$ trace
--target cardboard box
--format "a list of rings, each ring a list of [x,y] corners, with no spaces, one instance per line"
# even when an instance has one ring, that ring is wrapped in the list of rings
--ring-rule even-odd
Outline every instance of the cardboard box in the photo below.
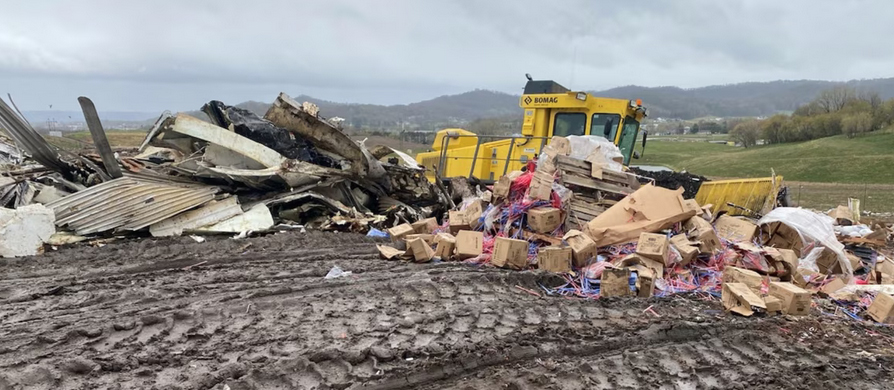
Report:
[[[687,232],[687,236],[693,241],[698,243],[700,253],[713,254],[715,250],[718,250],[722,248],[721,243],[712,225],[706,220],[700,217],[696,216],[688,219],[684,224],[684,228]]]
[[[804,244],[799,234],[792,228],[780,222],[773,222],[762,226],[765,232],[763,246],[771,246],[782,249],[788,249],[793,250],[798,257],[801,257]]]
[[[820,255],[816,260],[817,267],[821,273],[829,275],[834,274],[839,274],[843,273],[838,256],[835,252],[828,248],[823,248],[823,249]]]
[[[404,235],[404,240],[408,242],[408,241],[413,239],[420,238],[426,241],[426,243],[430,244],[431,245],[433,243],[434,235],[430,234],[420,234],[412,233],[414,234],[409,234],[405,236]]]
[[[740,283],[745,285],[757,295],[761,295],[761,291],[763,283],[763,277],[755,272],[750,270],[728,266],[724,268],[722,276],[723,283]]]
[[[615,264],[618,268],[633,267],[641,265],[653,271],[654,275],[659,278],[663,277],[665,268],[663,263],[650,259],[642,257],[634,253],[635,254],[630,254],[621,259],[616,261]]]
[[[552,186],[554,180],[553,175],[540,171],[536,171],[533,176],[529,188],[528,196],[533,199],[546,200],[551,200]]]
[[[565,234],[563,238],[568,243],[572,250],[573,265],[578,268],[582,268],[588,265],[589,259],[595,256],[597,248],[596,244],[589,236],[578,230],[572,230]]]
[[[483,200],[479,199],[474,199],[463,211],[464,217],[464,221],[473,229],[477,228],[479,224],[479,221],[484,211],[484,204]]]
[[[854,219],[855,213],[847,206],[841,205],[831,211],[827,214],[835,220],[835,224],[842,226],[849,226],[854,224]]]
[[[439,226],[436,218],[428,218],[416,222],[410,225],[413,227],[415,233],[420,234],[432,234]]]
[[[498,236],[495,240],[493,255],[491,262],[494,266],[515,269],[525,269],[528,265],[528,251],[529,245],[527,241],[507,238]]]
[[[382,259],[389,260],[393,260],[398,258],[403,255],[406,251],[401,250],[385,245],[378,244],[376,245]]]
[[[697,216],[698,215],[702,213],[702,209],[701,208],[695,199],[685,199],[684,202],[684,210],[691,211],[695,212]]]
[[[408,251],[412,251],[415,262],[426,262],[430,261],[434,256],[435,252],[428,243],[422,238],[415,238],[407,241]]]
[[[821,291],[826,294],[829,295],[845,287],[846,285],[845,281],[840,277],[836,277],[829,281],[824,285],[822,286]]]
[[[456,236],[456,255],[459,260],[463,260],[481,255],[483,250],[483,233],[474,231],[462,230]]]
[[[791,249],[781,249],[769,247],[763,247],[764,251],[776,270],[776,275],[786,280],[790,280],[795,274],[799,264],[799,259]]]
[[[537,166],[536,171],[552,175],[557,171],[556,158],[558,151],[548,145],[542,150],[542,154],[539,158],[537,162]]]
[[[549,272],[560,273],[566,273],[572,270],[571,266],[572,252],[571,247],[565,247],[551,246],[541,248],[538,253],[538,268]]]
[[[493,202],[493,195],[491,191],[487,190],[480,195],[480,199],[484,202],[488,204]]]
[[[894,323],[894,297],[886,293],[879,292],[868,309],[869,316],[877,322],[889,324]]]
[[[783,313],[791,315],[806,315],[809,313],[812,301],[810,292],[799,287],[791,283],[783,282],[771,282],[769,285],[769,295],[779,298],[782,302],[782,309]]]
[[[406,223],[387,229],[387,231],[391,238],[392,242],[396,243],[404,241],[405,236],[409,235],[414,233],[414,228],[409,224]]]
[[[670,245],[674,247],[681,256],[680,264],[685,266],[692,262],[697,256],[699,252],[699,249],[695,243],[691,242],[685,234],[680,234],[673,236],[670,240]]]
[[[782,313],[782,302],[779,298],[772,296],[763,297],[767,312],[770,313]]]
[[[533,231],[540,233],[549,234],[556,230],[562,223],[561,210],[553,207],[536,207],[528,210],[527,214],[528,220],[528,224]]]
[[[669,256],[668,257],[669,245],[668,240],[666,236],[661,234],[645,233],[641,233],[638,240],[635,254],[640,256],[646,258],[660,262],[666,266],[669,266],[668,262]]]
[[[751,242],[757,234],[758,230],[758,226],[746,220],[732,217],[726,215],[722,215],[716,219],[714,225],[717,235],[722,238],[735,242]]]
[[[435,252],[435,256],[440,258],[445,261],[453,257],[453,254],[456,247],[456,238],[452,235],[448,233],[440,233],[435,236],[436,247]]]
[[[854,254],[850,252],[845,252],[845,255],[851,264],[851,267],[852,271],[856,271],[862,268],[863,268],[862,260],[857,256]]]
[[[749,316],[753,315],[756,309],[766,310],[766,306],[763,299],[752,291],[748,286],[743,283],[730,283],[724,282],[722,285],[722,300],[725,310],[744,316]]]
[[[451,234],[456,235],[459,231],[466,230],[472,230],[471,225],[467,222],[465,214],[461,211],[449,211],[448,216],[449,219],[448,224],[449,229]]]
[[[553,136],[550,141],[549,146],[553,147],[557,151],[559,155],[563,155],[565,156],[570,155],[571,151],[571,147],[570,142],[567,138],[559,136]]]
[[[498,199],[504,199],[509,197],[512,181],[508,176],[502,176],[493,186],[493,196]]]
[[[512,171],[506,175],[510,180],[511,181],[513,181],[519,177],[525,174],[525,172],[521,171]]]
[[[629,281],[631,273],[629,268],[615,269],[607,268],[602,273],[600,285],[600,297],[616,297],[633,296],[634,294],[630,288]]]
[[[653,269],[647,267],[641,264],[638,264],[631,268],[637,273],[637,278],[635,284],[635,289],[636,287],[638,297],[647,298],[653,296],[655,287],[655,280],[656,278]]]
[[[587,224],[587,231],[598,247],[637,240],[641,232],[656,232],[670,227],[677,222],[681,222],[694,216],[696,212],[684,210],[683,189],[673,190],[658,187],[647,183],[596,217]]]

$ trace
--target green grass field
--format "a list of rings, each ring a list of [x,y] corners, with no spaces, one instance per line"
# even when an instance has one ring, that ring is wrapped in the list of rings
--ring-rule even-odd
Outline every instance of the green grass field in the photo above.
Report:
[[[45,136],[48,142],[58,147],[68,150],[78,150],[84,148],[91,148],[93,144],[89,131],[82,131],[78,132],[67,133],[62,137]],[[132,131],[114,130],[107,130],[105,132],[110,144],[114,148],[138,148],[146,136],[146,131],[136,130]]]
[[[811,182],[861,184],[894,184],[894,133],[874,133],[848,140],[843,136],[830,137],[806,142],[741,148],[704,142],[674,142],[655,139],[648,143],[643,157],[634,164],[655,165],[665,165],[677,170],[685,170],[705,176],[723,178],[743,178],[768,176],[772,168],[787,180]]]

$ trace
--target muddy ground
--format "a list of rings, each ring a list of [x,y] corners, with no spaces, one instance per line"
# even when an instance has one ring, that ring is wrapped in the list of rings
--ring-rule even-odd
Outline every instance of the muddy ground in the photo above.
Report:
[[[821,315],[816,309],[809,317],[741,318],[723,314],[719,302],[686,297],[595,301],[533,295],[516,287],[538,290],[537,283],[554,283],[551,277],[529,272],[513,272],[454,263],[420,265],[378,260],[373,239],[351,234],[287,233],[248,239],[213,238],[200,244],[189,238],[121,240],[101,248],[86,246],[64,249],[29,259],[3,260],[0,264],[0,389],[361,389],[584,389],[660,388],[699,389],[717,388],[848,389],[894,388],[893,329]],[[324,280],[324,276],[334,264],[354,273],[350,278]]]

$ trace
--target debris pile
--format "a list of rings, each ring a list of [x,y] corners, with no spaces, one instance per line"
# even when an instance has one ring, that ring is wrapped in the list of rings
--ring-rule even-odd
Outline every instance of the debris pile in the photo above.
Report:
[[[361,142],[355,142],[320,115],[315,105],[298,103],[281,93],[263,118],[251,112],[213,100],[201,108],[210,121],[183,114],[162,113],[138,150],[112,152],[92,102],[86,98],[79,99],[98,154],[74,154],[59,150],[45,141],[21,115],[0,99],[0,126],[11,138],[0,136],[0,206],[6,207],[0,213],[0,247],[4,256],[20,256],[39,253],[44,245],[61,242],[50,238],[57,232],[69,242],[80,240],[71,236],[104,236],[126,234],[169,236],[185,234],[244,233],[306,228],[364,232],[375,227],[383,228],[402,222],[414,222],[444,212],[449,206],[448,194],[426,180],[423,170],[408,156],[391,148],[376,147],[378,158]]]
[[[541,286],[546,294],[592,298],[619,296],[646,297],[686,293],[721,301],[728,311],[747,316],[755,313],[805,315],[815,306],[813,297],[835,296],[839,302],[860,302],[860,286],[894,282],[894,261],[882,254],[892,230],[880,224],[871,228],[854,226],[853,214],[841,209],[835,218],[800,208],[776,208],[758,220],[712,212],[712,206],[701,207],[694,199],[684,199],[684,189],[671,190],[654,185],[614,164],[614,145],[598,143],[594,146],[555,136],[537,160],[529,163],[525,171],[510,172],[488,188],[473,189],[439,226],[432,220],[424,224],[403,224],[387,230],[394,245],[378,245],[383,259],[403,259],[416,262],[461,261],[516,270],[539,270],[561,274],[566,283],[555,286]],[[834,295],[848,290],[850,297]],[[857,308],[848,312],[856,318]],[[858,311],[868,311],[866,303]]]

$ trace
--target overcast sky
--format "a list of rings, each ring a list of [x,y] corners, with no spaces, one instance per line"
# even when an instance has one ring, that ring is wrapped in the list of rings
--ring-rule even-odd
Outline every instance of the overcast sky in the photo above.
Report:
[[[30,1],[7,0],[0,9],[0,92],[10,92],[23,110],[56,109],[77,110],[76,96],[90,95],[100,110],[147,111],[196,109],[213,98],[233,104],[247,100],[271,101],[281,90],[293,95],[306,94],[327,100],[384,104],[407,103],[478,88],[520,93],[527,72],[541,79],[553,79],[574,89],[600,89],[628,85],[696,87],[717,84],[784,79],[846,79],[894,77],[894,51],[885,40],[894,35],[894,1],[795,0],[773,1],[695,0],[690,1],[498,0],[328,0],[322,1],[274,0]]]

